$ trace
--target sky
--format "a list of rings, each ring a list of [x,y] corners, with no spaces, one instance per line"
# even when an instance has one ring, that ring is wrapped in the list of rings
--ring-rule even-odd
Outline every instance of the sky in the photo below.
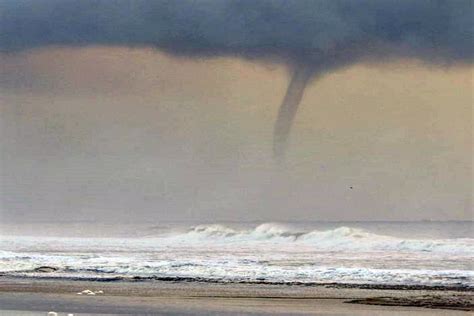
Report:
[[[295,38],[293,31],[276,30],[280,37],[270,37],[276,49],[248,49],[249,28],[231,32],[238,24],[228,24],[229,37],[239,39],[222,48],[219,35],[205,28],[199,29],[197,39],[206,39],[206,45],[187,35],[190,46],[168,40],[167,33],[142,36],[145,42],[155,35],[165,43],[132,43],[128,37],[115,38],[113,32],[94,37],[78,27],[57,33],[33,32],[26,27],[13,29],[7,27],[19,21],[30,27],[52,16],[48,10],[35,10],[41,15],[33,18],[12,2],[2,1],[15,9],[11,15],[0,15],[0,25],[7,26],[0,41],[0,173],[0,220],[5,222],[54,221],[146,221],[185,220],[208,221],[403,220],[472,220],[472,46],[466,46],[465,39],[473,34],[458,36],[462,19],[453,13],[449,39],[432,37],[425,43],[424,27],[414,32],[384,21],[379,22],[392,28],[387,34],[362,27],[367,37],[339,28],[340,32],[322,32],[322,36]],[[312,69],[313,74],[306,87],[293,122],[283,164],[273,157],[274,125],[295,66]],[[344,46],[349,35],[383,52],[388,47],[390,58],[346,46],[342,55],[331,48]],[[194,23],[213,21],[229,8],[213,12],[204,5]],[[332,7],[321,9],[314,19],[339,26]],[[266,24],[253,24],[246,20],[262,36],[257,38],[268,48]],[[308,40],[316,46],[316,54],[298,54]],[[411,19],[425,18],[426,9],[413,8]],[[268,19],[277,26],[284,22],[275,14]],[[430,31],[440,26],[432,23],[433,16],[425,24]],[[393,30],[406,32],[407,36],[394,39]],[[61,25],[61,17],[46,25],[50,28]],[[21,39],[15,41],[15,29],[21,29]],[[91,18],[84,12],[78,19],[87,21]],[[166,25],[181,25],[172,19]],[[102,12],[114,14],[108,6]],[[295,33],[307,24],[298,24]],[[71,44],[70,38],[82,40]],[[144,23],[138,29],[148,28]]]

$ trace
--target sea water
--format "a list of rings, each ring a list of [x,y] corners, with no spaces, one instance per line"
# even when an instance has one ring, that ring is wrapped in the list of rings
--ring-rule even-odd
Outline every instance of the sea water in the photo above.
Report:
[[[449,286],[474,287],[474,239],[473,222],[316,222],[294,223],[181,223],[129,224],[66,223],[58,224],[0,224],[0,273],[5,276],[17,277],[93,279],[148,279],[182,281],[308,284],[325,283],[396,285]],[[57,269],[47,273],[36,270],[43,265]]]

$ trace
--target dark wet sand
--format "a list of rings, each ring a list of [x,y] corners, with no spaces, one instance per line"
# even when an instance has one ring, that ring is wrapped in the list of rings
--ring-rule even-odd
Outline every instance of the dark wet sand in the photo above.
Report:
[[[167,282],[151,281],[131,282],[123,281],[111,282],[56,280],[18,279],[0,277],[0,315],[45,315],[49,311],[54,311],[62,315],[69,313],[80,315],[126,314],[171,315],[334,315],[352,315],[356,316],[387,315],[470,315],[467,311],[448,309],[462,307],[466,310],[472,310],[472,292],[466,291],[374,289],[346,288],[342,287],[250,284],[229,284],[186,282]],[[76,294],[87,289],[94,291],[101,290],[105,293],[93,296]],[[420,298],[429,303],[431,297],[436,304],[424,304],[416,306]],[[452,304],[460,306],[443,306],[442,302]],[[362,304],[346,303],[355,300]]]

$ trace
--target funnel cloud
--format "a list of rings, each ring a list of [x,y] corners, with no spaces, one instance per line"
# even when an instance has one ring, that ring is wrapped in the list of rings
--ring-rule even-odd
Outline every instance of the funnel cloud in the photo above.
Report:
[[[293,74],[285,96],[280,107],[274,130],[274,142],[273,149],[274,157],[280,161],[284,158],[285,151],[287,146],[289,133],[293,119],[295,116],[300,102],[303,96],[304,90],[313,72],[312,68],[303,65],[296,67]]]
[[[342,1],[334,0],[324,1],[304,0],[296,1],[278,0],[182,1],[114,0],[42,0],[0,0],[0,50],[9,53],[50,46],[68,46],[77,47],[97,45],[104,46],[152,47],[176,56],[188,58],[202,58],[232,56],[259,61],[269,61],[287,64],[293,73],[274,128],[274,154],[278,160],[283,160],[291,125],[306,86],[311,80],[335,69],[363,61],[373,62],[391,58],[414,58],[433,64],[471,63],[473,59],[473,47],[472,0],[437,1],[433,0]]]

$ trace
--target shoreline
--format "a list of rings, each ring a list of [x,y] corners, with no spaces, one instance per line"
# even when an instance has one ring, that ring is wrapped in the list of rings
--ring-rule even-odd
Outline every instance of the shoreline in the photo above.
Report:
[[[306,315],[332,315],[332,311],[339,315],[403,315],[406,311],[413,315],[450,315],[466,315],[466,311],[474,311],[473,291],[463,291],[432,289],[381,289],[327,285],[307,286],[302,285],[218,283],[159,281],[121,281],[107,282],[29,278],[18,278],[0,277],[0,302],[1,310],[34,311],[43,311],[54,310],[59,312],[82,313],[146,314],[158,312],[171,315],[187,314],[207,315],[212,313],[235,315],[240,313],[264,315],[293,313]],[[83,290],[104,291],[99,295],[78,295]]]
[[[405,284],[388,284],[366,283],[352,283],[330,282],[280,282],[261,280],[240,280],[232,281],[226,280],[186,277],[156,277],[158,276],[142,277],[137,276],[129,277],[72,277],[56,276],[46,275],[54,271],[41,272],[41,277],[25,275],[10,275],[7,273],[0,273],[0,279],[12,280],[50,281],[69,282],[83,282],[112,283],[118,282],[129,283],[152,282],[175,283],[213,284],[230,285],[257,285],[280,286],[318,287],[334,288],[339,289],[358,289],[381,290],[402,290],[441,291],[464,292],[474,292],[474,287],[469,285],[427,285]],[[50,267],[40,267],[43,268],[52,268]]]

